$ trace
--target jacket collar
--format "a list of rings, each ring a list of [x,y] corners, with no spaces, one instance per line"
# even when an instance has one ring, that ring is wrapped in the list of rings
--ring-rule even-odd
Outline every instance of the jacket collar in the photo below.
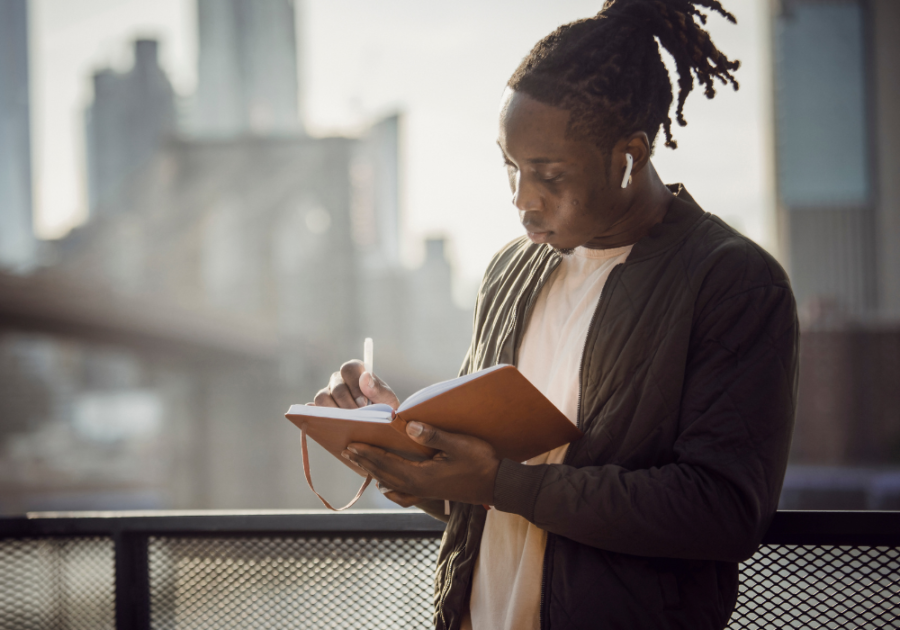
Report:
[[[672,200],[662,222],[655,225],[649,230],[648,234],[636,242],[627,260],[626,264],[652,257],[659,254],[680,242],[690,234],[707,214],[699,206],[681,183],[666,185],[675,195]]]

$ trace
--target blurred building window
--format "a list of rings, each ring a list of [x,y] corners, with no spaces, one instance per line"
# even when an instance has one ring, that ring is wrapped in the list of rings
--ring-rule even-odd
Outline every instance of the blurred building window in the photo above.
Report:
[[[821,3],[785,2],[782,13],[775,22],[776,100],[778,169],[779,191],[782,202],[792,209],[861,206],[869,201],[867,110],[865,24],[864,6],[858,0]]]

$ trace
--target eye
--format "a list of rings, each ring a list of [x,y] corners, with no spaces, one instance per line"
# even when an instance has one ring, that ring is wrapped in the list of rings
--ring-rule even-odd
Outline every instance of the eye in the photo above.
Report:
[[[542,180],[547,183],[555,183],[561,180],[563,173],[559,173],[557,174],[548,174],[541,177]]]

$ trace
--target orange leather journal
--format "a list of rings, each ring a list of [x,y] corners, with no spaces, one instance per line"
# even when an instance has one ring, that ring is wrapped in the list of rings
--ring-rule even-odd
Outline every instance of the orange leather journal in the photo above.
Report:
[[[352,410],[293,404],[285,416],[303,431],[303,449],[304,470],[311,489],[306,442],[307,435],[360,475],[366,476],[365,472],[339,455],[349,443],[356,442],[374,445],[409,459],[420,460],[433,456],[436,452],[415,442],[406,435],[405,425],[411,421],[419,421],[445,431],[469,435],[485,440],[493,446],[499,457],[521,462],[581,437],[581,431],[573,424],[512,365],[500,365],[430,386],[409,397],[395,411],[386,405],[372,405]],[[370,480],[369,476],[353,501],[342,509],[349,507],[359,498]],[[327,508],[334,508],[316,492]]]

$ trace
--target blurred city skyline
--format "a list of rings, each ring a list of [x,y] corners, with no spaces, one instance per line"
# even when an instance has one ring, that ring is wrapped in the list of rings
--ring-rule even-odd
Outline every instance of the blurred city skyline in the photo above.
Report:
[[[299,95],[304,124],[312,134],[352,134],[387,112],[404,111],[401,252],[408,267],[421,261],[424,237],[437,234],[450,236],[450,255],[458,272],[457,300],[465,302],[494,250],[521,233],[495,145],[497,105],[506,79],[530,47],[559,24],[594,14],[603,3],[580,0],[556,4],[493,2],[486,5],[463,1],[448,13],[439,7],[398,0],[379,2],[306,0],[298,3]],[[196,10],[193,0],[31,0],[32,102],[36,226],[39,237],[60,237],[87,218],[83,126],[84,109],[92,100],[90,76],[104,66],[123,71],[131,65],[132,40],[139,37],[159,38],[161,63],[180,99],[180,116],[188,115],[188,100],[196,88],[197,61]],[[771,250],[775,245],[772,226],[772,184],[770,174],[767,36],[762,3],[734,0],[725,6],[739,17],[737,27],[715,16],[709,22],[714,40],[730,55],[742,61],[740,92],[722,89],[711,102],[697,92],[687,101],[687,128],[676,127],[677,152],[660,147],[653,161],[665,181],[683,181],[701,204]]]
[[[593,14],[598,6],[581,0],[555,5],[462,2],[452,13],[406,1],[296,0],[259,0],[0,0],[0,88],[0,268],[0,512],[43,508],[304,506],[314,498],[300,492],[297,432],[280,418],[287,405],[308,400],[341,362],[358,354],[363,336],[377,339],[381,372],[401,396],[455,374],[471,334],[471,297],[490,255],[521,233],[495,141],[497,106],[506,79],[533,44],[559,24]],[[714,101],[693,93],[685,111],[690,127],[676,127],[677,152],[660,147],[654,161],[664,181],[684,183],[699,203],[775,253],[789,271],[803,332],[797,420],[782,507],[878,508],[900,505],[900,399],[895,388],[900,362],[900,197],[894,177],[900,157],[896,72],[900,49],[893,35],[900,7],[889,0],[811,0],[781,5],[732,0],[739,27],[713,16],[708,25],[718,46],[742,63],[740,92],[722,88]],[[41,236],[60,237],[36,247],[29,228],[32,188]],[[362,507],[386,502],[375,492]],[[331,478],[338,493],[348,480]]]
[[[399,261],[400,142],[403,112],[384,115],[349,134],[310,136],[299,123],[294,3],[289,0],[197,0],[198,80],[190,100],[178,96],[160,62],[158,41],[145,35],[131,40],[134,60],[124,66],[103,66],[91,72],[92,102],[80,111],[89,204],[88,221],[29,256],[30,234],[19,218],[30,215],[28,141],[27,0],[0,0],[0,40],[9,63],[1,65],[0,192],[12,191],[0,199],[0,232],[11,245],[0,249],[15,266],[0,273],[0,510],[56,509],[238,505],[310,507],[316,500],[299,486],[299,432],[282,418],[289,404],[310,400],[338,365],[357,354],[364,334],[378,339],[380,371],[402,396],[457,373],[471,335],[471,310],[454,305],[444,238],[427,239],[425,262],[410,270]],[[338,492],[352,471],[331,472],[323,482]],[[326,454],[318,469],[345,468]],[[371,493],[362,506],[388,503],[380,494]]]

